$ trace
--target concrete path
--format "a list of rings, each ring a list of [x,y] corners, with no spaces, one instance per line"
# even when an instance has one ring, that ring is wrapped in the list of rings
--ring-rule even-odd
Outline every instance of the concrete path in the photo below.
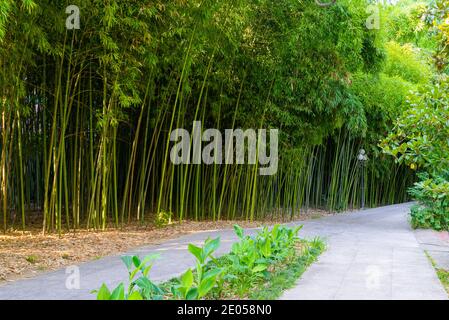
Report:
[[[281,299],[373,299],[377,300],[392,299],[398,300],[411,299],[448,299],[448,296],[436,275],[435,271],[411,228],[407,220],[410,204],[367,210],[356,214],[337,216],[313,223],[312,229],[318,234],[328,234],[329,250],[320,257],[319,261],[310,267],[299,281],[296,287],[285,292]]]
[[[284,293],[283,299],[447,299],[447,295],[439,282],[431,265],[407,223],[407,213],[409,205],[398,205],[347,214],[343,214],[299,223],[305,225],[300,234],[304,237],[324,237],[328,243],[328,249],[312,267],[304,274],[297,287]],[[112,256],[79,265],[80,289],[67,289],[66,284],[75,269],[70,268],[44,274],[34,278],[17,281],[0,286],[0,299],[91,299],[95,298],[89,291],[99,288],[103,282],[112,287],[127,279],[127,272],[121,261],[119,256]],[[228,253],[233,242],[237,240],[232,230],[194,233],[159,245],[155,245],[139,248],[127,254],[132,255],[137,254],[141,256],[152,253],[158,253],[162,256],[155,264],[151,272],[151,278],[156,281],[164,281],[180,274],[193,265],[194,261],[187,249],[187,243],[201,244],[208,236],[215,237],[220,236],[222,244],[218,254]],[[247,230],[250,234],[256,230]]]
[[[421,247],[431,256],[438,268],[449,270],[449,232],[438,232],[431,230],[418,230],[414,232]]]

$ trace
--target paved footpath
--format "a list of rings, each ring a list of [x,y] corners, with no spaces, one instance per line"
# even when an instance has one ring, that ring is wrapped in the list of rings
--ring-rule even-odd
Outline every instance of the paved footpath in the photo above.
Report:
[[[400,300],[409,299],[448,299],[448,296],[441,284],[422,246],[416,237],[416,232],[412,231],[407,220],[410,204],[405,204],[368,210],[354,214],[338,216],[315,222],[314,227],[316,234],[328,234],[329,249],[320,257],[319,261],[310,267],[298,282],[296,287],[285,292],[282,299],[390,299]]]
[[[433,268],[424,253],[424,249],[417,240],[407,221],[408,204],[404,204],[338,215],[320,219],[301,222],[304,226],[300,236],[311,238],[317,236],[323,237],[328,242],[328,250],[305,273],[294,288],[285,292],[281,299],[447,299],[448,297],[437,277]],[[112,287],[127,278],[127,272],[120,260],[120,256],[112,256],[79,265],[80,289],[66,289],[67,269],[46,273],[31,279],[26,279],[0,285],[0,299],[91,299],[95,298],[89,291],[99,288],[103,282]],[[152,253],[158,253],[162,256],[155,264],[150,274],[151,278],[156,281],[164,281],[180,274],[188,268],[194,266],[194,260],[187,250],[187,243],[201,244],[207,237],[221,237],[222,244],[217,254],[228,253],[233,242],[237,240],[232,230],[201,232],[188,235],[161,244],[139,248],[127,253],[131,255],[137,254],[141,256]],[[246,232],[254,233],[254,229]]]

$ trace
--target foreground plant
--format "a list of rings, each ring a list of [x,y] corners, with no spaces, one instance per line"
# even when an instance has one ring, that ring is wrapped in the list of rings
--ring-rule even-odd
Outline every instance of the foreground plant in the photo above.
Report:
[[[210,292],[217,282],[223,271],[221,268],[208,268],[207,263],[208,259],[214,259],[212,255],[218,248],[221,240],[217,238],[213,240],[207,239],[203,247],[198,247],[192,244],[188,244],[188,250],[196,257],[196,265],[195,276],[192,269],[188,269],[181,277],[179,283],[172,286],[171,291],[174,297],[179,299],[192,300],[202,299],[204,297]]]
[[[435,175],[432,177],[426,173],[422,173],[418,175],[421,181],[417,182],[414,187],[410,189],[410,193],[419,203],[411,208],[411,222],[413,228],[432,228],[439,231],[444,230],[449,230],[449,170],[445,174]]]
[[[158,285],[154,284],[148,277],[152,264],[153,256],[146,257],[142,262],[138,257],[126,257],[122,258],[129,271],[129,286],[126,292],[123,283],[111,292],[104,283],[96,293],[99,300],[143,300],[175,299],[188,300],[257,297],[266,297],[260,288],[271,288],[268,295],[273,298],[288,287],[285,283],[292,283],[282,279],[282,286],[277,282],[290,273],[293,283],[324,249],[324,244],[319,238],[309,242],[298,238],[298,233],[302,226],[291,228],[276,225],[271,230],[266,227],[252,236],[245,236],[242,228],[236,225],[234,229],[239,241],[232,246],[231,252],[218,258],[213,257],[220,244],[220,239],[207,239],[202,247],[189,244],[188,249],[196,258],[196,269],[189,269],[179,277]],[[140,272],[140,278],[134,280]],[[290,269],[294,272],[288,273]]]
[[[129,276],[129,285],[126,291],[125,286],[122,282],[111,292],[107,286],[103,284],[100,289],[92,292],[97,294],[97,300],[162,300],[164,292],[154,283],[149,278],[149,273],[153,265],[152,261],[158,257],[158,255],[149,255],[142,260],[137,256],[126,256],[121,258],[128,270]]]
[[[236,234],[240,240],[232,246],[231,252],[218,261],[217,265],[225,269],[226,289],[221,288],[219,294],[225,293],[242,297],[246,295],[255,284],[265,279],[282,263],[286,262],[297,254],[296,249],[296,245],[299,239],[297,234],[302,227],[301,225],[293,229],[276,225],[270,230],[266,226],[254,236],[245,236],[242,228],[236,225],[234,228]]]

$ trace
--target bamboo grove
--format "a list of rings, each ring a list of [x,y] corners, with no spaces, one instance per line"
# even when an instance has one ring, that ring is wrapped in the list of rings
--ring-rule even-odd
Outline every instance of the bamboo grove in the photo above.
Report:
[[[365,22],[368,17],[365,1],[340,1],[328,8],[317,7],[315,1],[281,0],[170,0],[85,0],[71,1],[3,0],[0,4],[0,102],[1,114],[0,203],[3,229],[41,224],[44,232],[61,232],[80,228],[101,229],[120,226],[133,221],[146,221],[162,213],[179,220],[259,219],[280,216],[288,219],[310,208],[341,210],[359,207],[361,197],[361,174],[365,176],[367,205],[375,206],[407,200],[407,188],[414,179],[414,173],[380,153],[377,142],[386,135],[409,89],[420,84],[382,71],[387,60],[382,31],[366,29]],[[279,168],[275,176],[260,176],[255,165],[175,165],[170,162],[170,132],[177,127],[191,130],[193,121],[201,121],[204,128],[276,128],[280,129]],[[81,11],[81,29],[67,31],[65,7],[75,3]],[[359,148],[366,148],[370,159],[364,171],[357,160]]]

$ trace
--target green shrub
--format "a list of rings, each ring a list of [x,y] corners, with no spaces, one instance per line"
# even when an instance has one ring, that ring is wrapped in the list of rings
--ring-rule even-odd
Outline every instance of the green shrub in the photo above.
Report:
[[[111,292],[107,286],[104,283],[99,290],[95,290],[91,292],[97,294],[97,300],[162,300],[164,292],[154,283],[150,280],[148,274],[152,267],[152,262],[158,255],[149,255],[142,260],[137,256],[128,256],[122,257],[122,262],[127,266],[129,277],[128,276],[129,284],[127,292],[123,283],[121,283]],[[141,276],[136,279],[139,274]]]
[[[308,242],[303,241],[302,243],[304,247],[301,253],[294,256],[288,263],[285,268],[281,268],[269,274],[267,280],[266,278],[267,285],[263,287],[263,290],[252,290],[249,295],[249,299],[264,300],[273,300],[279,298],[284,290],[294,287],[298,279],[307,268],[311,264],[316,261],[318,256],[324,251],[326,247],[324,242],[320,238],[316,238]]]
[[[298,239],[298,233],[302,226],[294,228],[289,228],[276,225],[270,230],[266,227],[261,230],[254,236],[245,236],[242,228],[236,225],[234,229],[240,241],[233,244],[231,252],[217,262],[217,266],[223,269],[225,275],[223,280],[226,281],[227,289],[228,294],[244,297],[259,282],[270,276],[270,270],[280,263],[288,261],[297,256],[296,247]],[[223,283],[215,292],[217,296],[221,296],[223,289]]]
[[[39,260],[38,256],[34,255],[31,255],[26,257],[26,261],[32,264],[34,264]]]
[[[188,244],[188,250],[196,257],[196,269],[195,275],[190,268],[183,274],[179,280],[179,283],[172,286],[171,291],[176,299],[177,298],[187,300],[195,300],[200,299],[207,295],[214,287],[223,271],[221,268],[211,268],[207,264],[208,259],[213,259],[212,255],[218,248],[220,244],[220,237],[213,240],[207,239],[203,247],[198,247],[192,244]]]
[[[411,212],[411,222],[413,228],[431,228],[437,230],[449,230],[449,182],[445,176],[437,176],[432,178],[427,174],[420,174],[419,176],[421,181],[416,183],[414,187],[409,190],[412,196],[419,201],[418,205],[412,207]]]
[[[416,229],[420,228],[427,229],[433,229],[439,231],[444,230],[448,230],[449,220],[448,212],[448,208],[439,208],[436,206],[432,207],[428,207],[416,205],[411,208],[411,223],[413,228]]]
[[[310,242],[299,240],[298,233],[302,226],[291,228],[276,225],[271,230],[266,227],[252,236],[245,236],[242,228],[236,225],[234,229],[240,240],[233,245],[230,253],[217,259],[213,255],[219,247],[221,239],[207,239],[201,248],[189,243],[188,250],[196,257],[196,267],[188,270],[179,277],[158,285],[152,282],[148,276],[152,266],[151,262],[156,256],[148,256],[142,261],[136,256],[122,258],[129,272],[129,285],[127,290],[122,282],[111,292],[104,283],[100,289],[95,291],[98,300],[149,300],[172,299],[192,300],[220,298],[224,297],[247,296],[263,283],[268,284],[273,279],[283,274],[283,270],[290,265],[296,269],[295,275],[299,276],[306,267],[311,264],[324,249],[324,244],[319,238]],[[273,282],[273,291],[278,292],[285,287]],[[300,253],[297,246],[301,248]]]

